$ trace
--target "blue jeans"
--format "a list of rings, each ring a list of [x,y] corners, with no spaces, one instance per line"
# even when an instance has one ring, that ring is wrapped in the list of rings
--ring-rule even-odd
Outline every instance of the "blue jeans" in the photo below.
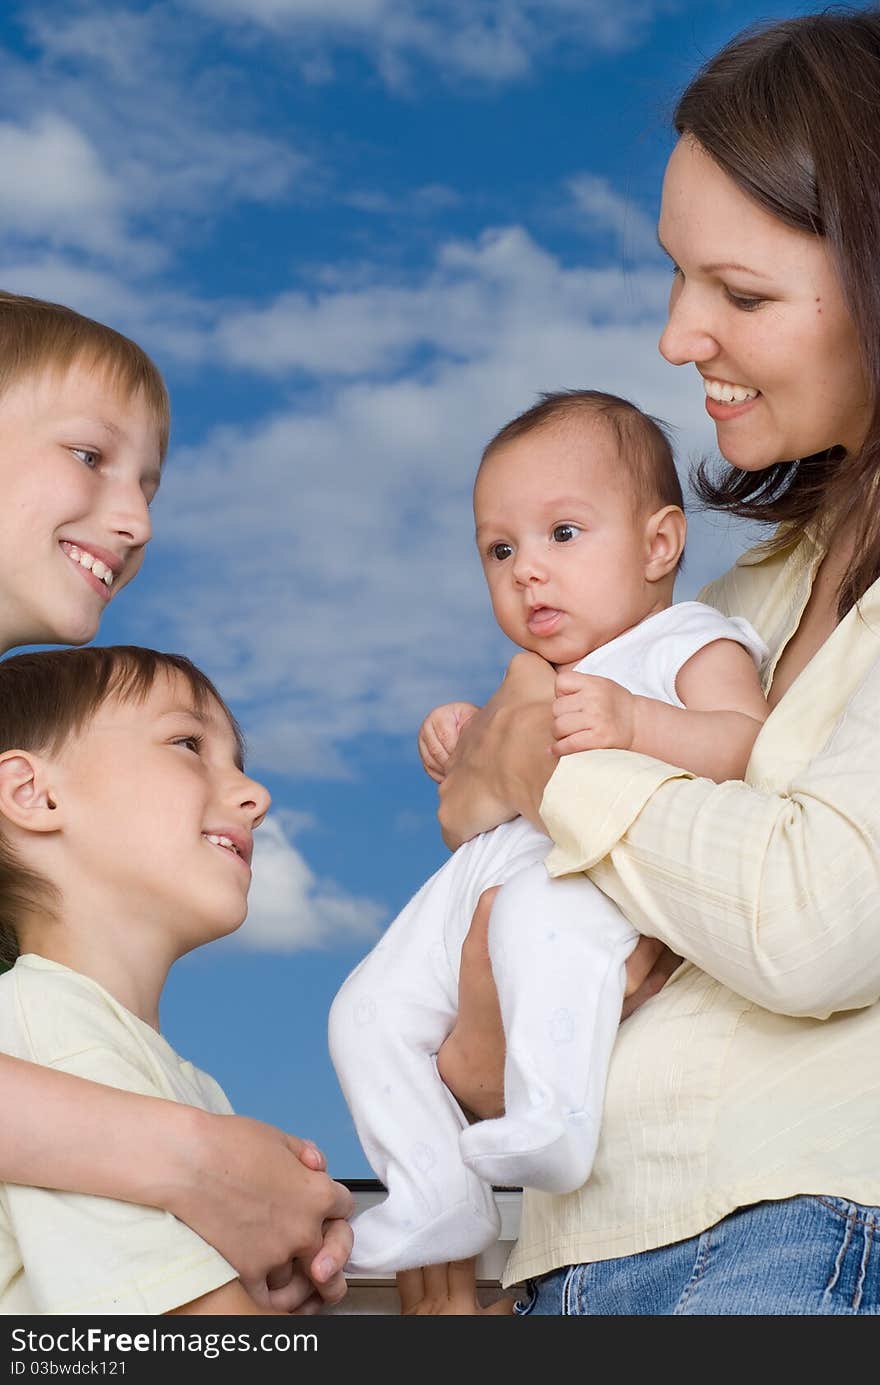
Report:
[[[527,1283],[526,1290],[514,1311],[522,1315],[880,1315],[880,1207],[868,1207],[830,1196],[798,1196],[786,1200],[759,1203],[738,1210],[698,1236],[668,1246],[616,1259],[564,1267]]]

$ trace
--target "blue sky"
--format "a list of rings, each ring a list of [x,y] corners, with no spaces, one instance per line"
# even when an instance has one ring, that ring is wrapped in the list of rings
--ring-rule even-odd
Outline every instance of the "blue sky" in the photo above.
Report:
[[[414,735],[427,709],[452,697],[482,701],[499,681],[511,648],[494,627],[472,543],[469,489],[480,450],[495,430],[547,389],[581,385],[619,392],[674,425],[681,462],[713,445],[696,373],[667,366],[655,352],[670,278],[653,236],[674,96],[705,57],[747,23],[804,12],[794,5],[652,0],[176,0],[155,4],[6,4],[0,23],[0,285],[71,304],[137,338],[167,375],[174,409],[172,445],[144,573],[110,610],[99,637],[188,652],[217,682],[248,731],[250,767],[271,787],[275,803],[257,852],[251,914],[241,933],[178,964],[162,1008],[168,1039],[223,1083],[237,1109],[318,1140],[338,1177],[369,1176],[326,1054],[326,1012],[337,985],[445,853],[435,823],[435,788],[419,768]],[[681,599],[730,562],[744,533],[693,516]]]

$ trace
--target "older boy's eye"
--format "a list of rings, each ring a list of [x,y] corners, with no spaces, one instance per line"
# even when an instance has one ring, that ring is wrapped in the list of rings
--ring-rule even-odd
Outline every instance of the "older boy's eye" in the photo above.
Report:
[[[561,543],[572,541],[580,531],[577,527],[571,524],[561,524],[554,527],[552,534],[554,542]]]
[[[500,542],[492,545],[489,550],[490,556],[498,561],[504,561],[512,555],[513,551],[512,546],[507,543]]]
[[[92,470],[98,465],[100,458],[100,454],[90,449],[74,447],[70,449],[73,455],[83,462],[87,466]]]

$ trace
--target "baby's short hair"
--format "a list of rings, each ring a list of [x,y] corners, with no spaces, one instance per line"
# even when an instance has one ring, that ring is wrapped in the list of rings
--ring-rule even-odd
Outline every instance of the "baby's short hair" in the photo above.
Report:
[[[69,739],[82,730],[107,701],[138,702],[145,699],[160,676],[180,676],[186,681],[198,711],[215,701],[227,715],[242,758],[244,745],[241,729],[210,679],[185,656],[139,647],[122,645],[25,653],[0,660],[0,753],[15,749],[48,754],[57,753]],[[0,827],[0,968],[13,962],[18,954],[17,923],[36,908],[49,908],[54,894],[52,886],[22,865],[4,838]]]
[[[629,400],[601,391],[581,389],[566,389],[541,394],[537,403],[510,421],[497,432],[484,449],[480,465],[506,445],[535,431],[577,421],[581,418],[600,418],[610,426],[621,454],[628,466],[628,478],[634,502],[641,509],[648,504],[684,506],[684,499],[666,424],[641,410]]]
[[[63,305],[0,290],[0,395],[11,385],[26,376],[51,371],[62,373],[77,361],[105,372],[114,385],[128,398],[141,390],[159,432],[160,460],[164,459],[168,445],[170,426],[170,408],[167,390],[160,372],[153,361],[141,347],[112,328],[86,317]]]

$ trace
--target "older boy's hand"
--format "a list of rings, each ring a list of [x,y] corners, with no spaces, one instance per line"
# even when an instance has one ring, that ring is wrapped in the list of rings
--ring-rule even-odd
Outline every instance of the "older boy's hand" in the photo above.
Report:
[[[454,702],[434,708],[423,721],[418,734],[418,750],[424,769],[435,782],[443,782],[449,759],[458,741],[461,729],[480,708],[468,702]]]
[[[567,671],[558,673],[556,679],[556,697],[552,709],[553,721],[554,753],[558,756],[599,748],[631,749],[635,738],[636,699],[627,689],[609,679]]]
[[[353,1244],[349,1220],[355,1208],[351,1192],[326,1174],[323,1154],[312,1144],[250,1117],[227,1115],[216,1116],[189,1108],[178,1108],[179,1117],[190,1123],[178,1151],[185,1152],[192,1175],[169,1196],[156,1198],[156,1205],[165,1206],[216,1248],[235,1268],[251,1295],[266,1306],[267,1275],[292,1262],[299,1266],[323,1301],[334,1302],[344,1294],[343,1269]]]

